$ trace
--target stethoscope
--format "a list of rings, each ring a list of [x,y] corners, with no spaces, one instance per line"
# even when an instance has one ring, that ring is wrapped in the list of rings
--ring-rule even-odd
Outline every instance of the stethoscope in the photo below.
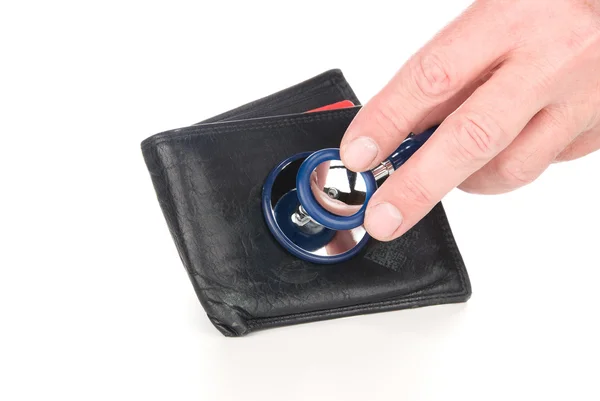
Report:
[[[389,158],[370,171],[355,173],[345,168],[341,162],[339,149],[332,148],[311,152],[300,153],[283,160],[269,174],[263,187],[262,196],[262,207],[267,226],[277,241],[289,252],[299,258],[312,263],[327,264],[337,263],[350,259],[362,250],[370,238],[363,226],[364,217],[368,201],[383,181],[409,159],[431,136],[437,128],[437,126],[417,135],[410,135],[392,154]]]

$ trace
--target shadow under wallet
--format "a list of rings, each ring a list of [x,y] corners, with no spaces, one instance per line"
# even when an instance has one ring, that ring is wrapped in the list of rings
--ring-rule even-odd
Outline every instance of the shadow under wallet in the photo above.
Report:
[[[401,238],[385,243],[372,239],[358,255],[348,261],[331,265],[319,265],[306,262],[291,255],[273,238],[264,220],[261,208],[261,191],[267,175],[279,162],[297,153],[338,146],[346,129],[359,109],[359,102],[340,70],[331,70],[292,87],[191,126],[157,134],[143,141],[141,147],[160,205],[178,251],[199,299],[212,323],[224,336],[241,336],[259,329],[368,313],[466,301],[471,295],[470,281],[441,203]],[[304,112],[348,99],[357,107],[309,113]]]

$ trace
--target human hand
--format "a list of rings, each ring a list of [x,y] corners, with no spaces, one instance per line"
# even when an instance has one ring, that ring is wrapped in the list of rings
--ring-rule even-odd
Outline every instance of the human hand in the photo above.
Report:
[[[600,0],[524,0],[518,1],[482,0],[475,3],[427,44],[404,65],[386,87],[362,108],[346,132],[340,147],[342,161],[350,170],[363,171],[373,168],[391,154],[411,131],[417,133],[441,122],[441,126],[421,149],[385,182],[372,198],[366,211],[365,229],[378,240],[391,240],[403,234],[427,214],[442,197],[456,186],[467,192],[493,194],[510,191],[533,181],[553,162],[576,159],[600,148]]]

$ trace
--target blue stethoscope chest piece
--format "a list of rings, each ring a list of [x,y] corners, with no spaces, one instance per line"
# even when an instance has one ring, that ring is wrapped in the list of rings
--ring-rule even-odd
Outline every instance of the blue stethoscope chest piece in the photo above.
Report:
[[[370,171],[359,173],[352,172],[344,167],[340,160],[339,149],[324,149],[313,153],[307,152],[295,155],[283,161],[270,172],[263,187],[262,198],[262,208],[266,223],[276,240],[290,253],[304,260],[315,263],[328,264],[342,262],[356,255],[366,244],[369,238],[363,226],[365,212],[368,201],[377,189],[377,181],[385,178],[412,156],[433,133],[437,127],[433,127],[421,134],[408,137],[393,154],[379,166]]]
[[[328,228],[317,222],[306,214],[297,196],[296,183],[299,168],[312,151],[295,155],[283,161],[270,172],[263,187],[262,196],[262,208],[267,226],[277,241],[289,252],[295,256],[310,262],[322,264],[329,264],[342,262],[356,255],[366,244],[369,237],[363,227],[359,226],[349,230],[336,230]]]

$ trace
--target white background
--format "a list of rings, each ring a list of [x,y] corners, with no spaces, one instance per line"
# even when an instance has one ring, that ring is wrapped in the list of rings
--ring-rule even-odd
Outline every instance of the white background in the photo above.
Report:
[[[241,339],[226,339],[209,323],[186,276],[161,213],[138,145],[144,138],[160,131],[190,124],[307,79],[329,68],[340,67],[362,101],[366,102],[425,41],[466,6],[468,1],[414,0],[389,2],[277,2],[270,5],[250,1],[235,5],[230,3],[123,1],[88,2],[74,1],[3,2],[0,8],[0,178],[0,400],[388,400],[597,399],[600,351],[598,322],[600,154],[550,168],[536,183],[514,193],[493,197],[476,196],[454,191],[444,201],[472,281],[473,295],[468,303],[341,319],[258,332]]]

